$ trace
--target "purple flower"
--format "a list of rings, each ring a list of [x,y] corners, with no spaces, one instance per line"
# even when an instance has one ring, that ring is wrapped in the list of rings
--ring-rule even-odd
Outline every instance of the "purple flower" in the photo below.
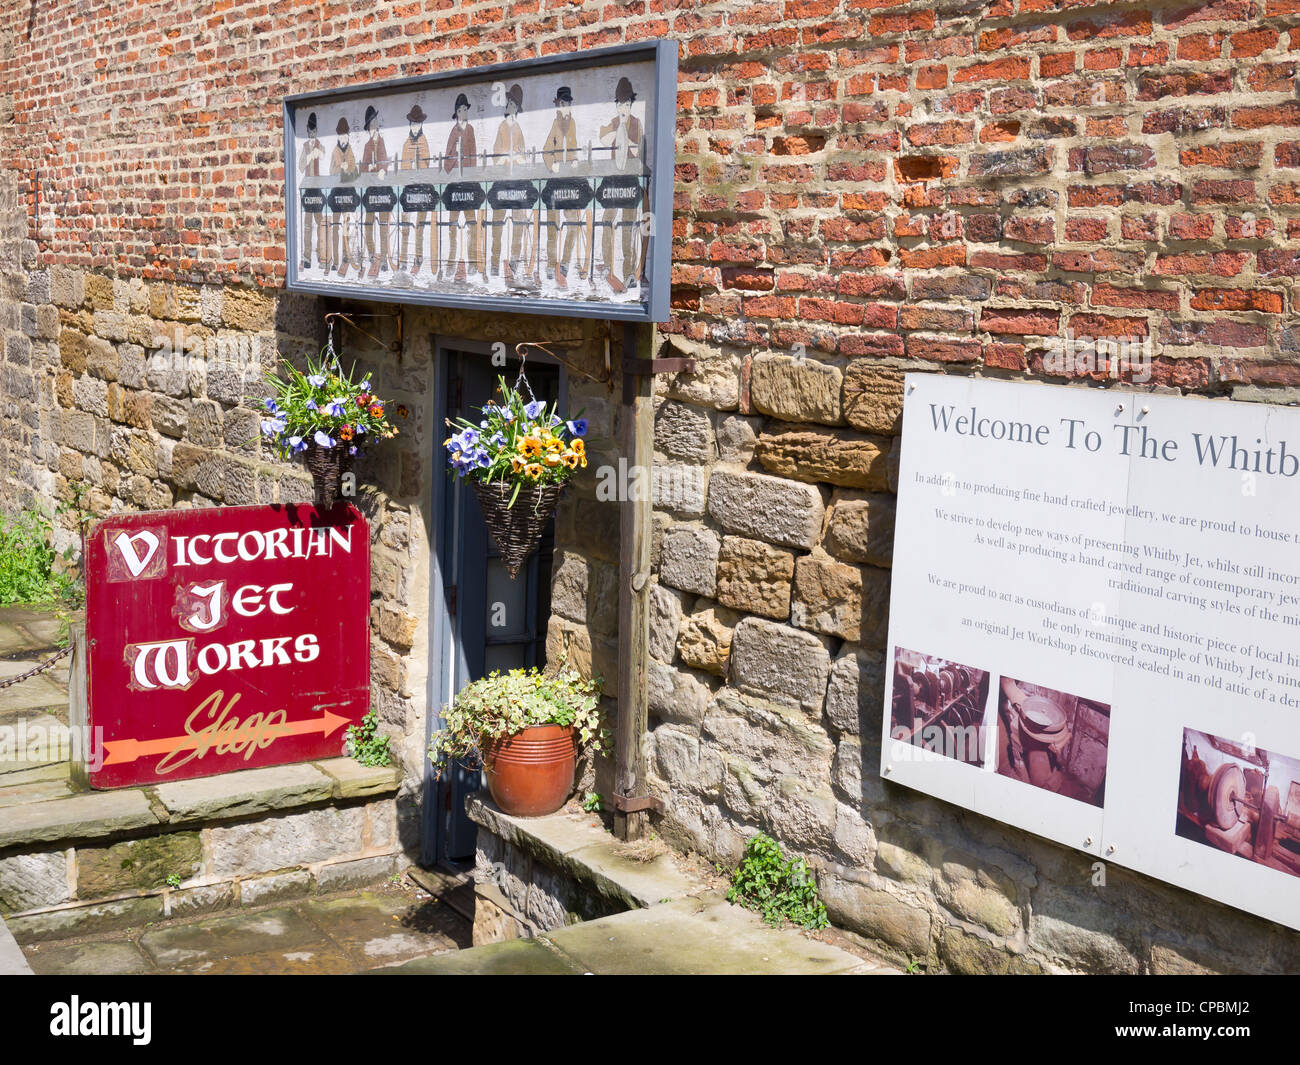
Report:
[[[354,445],[349,445],[349,455],[355,456],[359,454],[358,448]]]
[[[318,374],[312,374],[307,377],[309,384],[316,388],[323,387],[327,379],[322,375]]]
[[[334,398],[325,406],[325,413],[330,416],[335,417],[342,417],[345,413],[344,402],[342,398]]]
[[[313,439],[318,446],[325,448],[329,448],[334,446],[335,441],[329,436],[321,430],[317,430],[314,434]]]
[[[263,435],[270,436],[283,432],[286,427],[286,422],[282,417],[276,417],[278,418],[262,420],[261,425],[261,430]]]
[[[268,398],[264,401],[264,405],[267,410],[272,413],[277,413],[279,409],[277,403],[274,398]]]
[[[534,400],[525,406],[524,411],[527,417],[531,419],[537,419],[544,410],[544,404],[538,400]]]
[[[306,409],[311,410],[317,410],[318,406],[316,402],[312,399],[308,399],[305,405]]]
[[[567,427],[570,433],[575,437],[580,438],[585,437],[589,427],[588,419],[579,418],[567,422]]]
[[[288,443],[291,449],[295,453],[299,453],[306,449],[307,444],[301,436],[294,435],[288,438]]]
[[[355,432],[360,435],[366,431],[365,426],[359,423],[355,424]]]

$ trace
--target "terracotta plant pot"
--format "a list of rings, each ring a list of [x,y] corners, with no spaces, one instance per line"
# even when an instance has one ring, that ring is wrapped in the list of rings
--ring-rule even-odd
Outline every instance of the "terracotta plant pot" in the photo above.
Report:
[[[565,803],[573,787],[577,753],[572,726],[543,725],[529,727],[510,737],[485,742],[483,749],[486,776],[491,796],[500,809],[509,815],[525,817],[541,816],[555,812]]]

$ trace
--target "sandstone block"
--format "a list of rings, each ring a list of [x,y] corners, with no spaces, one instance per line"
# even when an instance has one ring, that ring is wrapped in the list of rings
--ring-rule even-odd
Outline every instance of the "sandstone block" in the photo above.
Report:
[[[718,557],[717,584],[717,598],[723,605],[748,613],[784,620],[789,617],[795,552],[771,546],[760,541],[736,536],[727,536],[722,539]]]
[[[681,590],[712,597],[716,591],[717,571],[720,542],[716,533],[706,527],[693,525],[677,525],[669,528],[664,536],[660,558],[659,582]]]
[[[709,483],[708,512],[726,531],[788,547],[811,549],[821,532],[825,509],[821,492],[813,486],[794,483],[784,478],[719,467],[713,470]]]
[[[844,398],[844,416],[849,425],[866,432],[887,435],[896,435],[900,432],[904,395],[904,371],[882,367],[867,358],[850,362],[846,370],[843,384]]]
[[[827,512],[826,530],[822,545],[828,553],[844,561],[884,567],[892,566],[896,497],[888,493],[862,493],[845,491],[836,493]]]
[[[786,697],[796,701],[808,712],[820,712],[824,701],[831,663],[827,640],[812,633],[762,619],[748,617],[736,626],[732,640],[731,680],[735,685],[745,691]]]
[[[822,482],[847,487],[884,491],[887,487],[887,460],[890,444],[889,438],[864,436],[844,431],[827,430],[811,426],[771,427],[759,436],[755,456],[769,473],[811,483]]]
[[[753,358],[751,374],[751,399],[754,409],[786,421],[837,424],[842,422],[842,393],[843,373],[839,367],[808,358],[762,353]]]

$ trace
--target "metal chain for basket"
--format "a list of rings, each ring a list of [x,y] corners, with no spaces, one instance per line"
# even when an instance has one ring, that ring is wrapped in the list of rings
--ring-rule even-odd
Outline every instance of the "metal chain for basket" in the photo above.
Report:
[[[54,664],[71,652],[71,646],[59,651],[44,662],[23,673],[0,682],[0,690],[16,684],[35,676],[52,668]]]

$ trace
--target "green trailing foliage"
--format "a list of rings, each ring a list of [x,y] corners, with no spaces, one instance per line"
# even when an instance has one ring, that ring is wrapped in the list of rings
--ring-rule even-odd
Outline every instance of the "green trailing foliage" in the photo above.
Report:
[[[19,604],[37,604],[65,601],[74,605],[81,597],[75,578],[66,573],[56,572],[55,563],[56,555],[50,545],[51,527],[49,520],[36,510],[28,510],[13,516],[0,516],[0,606]]]
[[[777,841],[764,834],[759,834],[748,841],[741,863],[732,876],[732,885],[727,894],[727,900],[758,912],[769,925],[779,926],[784,919],[808,929],[822,929],[829,924],[826,909],[820,898],[812,871],[802,858],[787,859]]]
[[[350,756],[364,766],[371,767],[385,767],[393,764],[389,745],[390,737],[378,732],[378,718],[372,709],[362,719],[359,725],[349,726],[347,732],[347,749]]]

